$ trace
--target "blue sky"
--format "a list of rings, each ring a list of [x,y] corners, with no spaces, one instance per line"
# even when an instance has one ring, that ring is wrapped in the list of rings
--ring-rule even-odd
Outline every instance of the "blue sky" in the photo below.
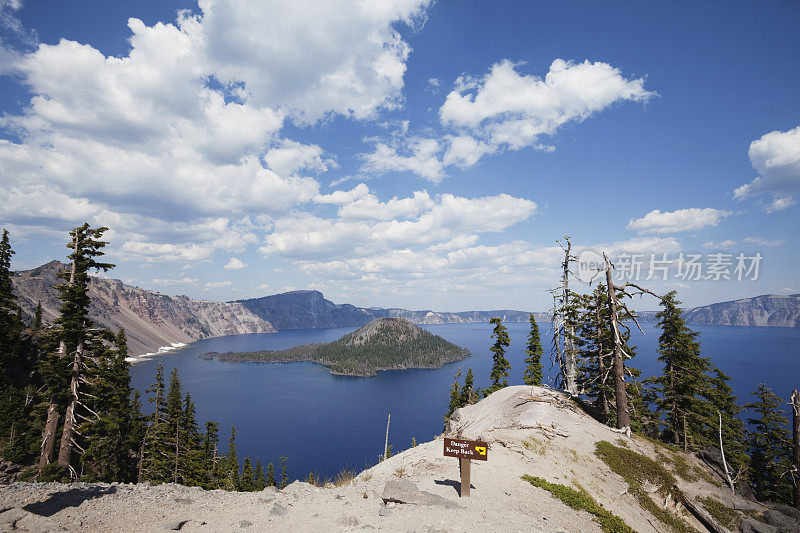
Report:
[[[607,251],[619,266],[635,255],[643,264],[642,282],[659,291],[676,289],[687,306],[768,293],[799,293],[797,234],[800,187],[800,7],[794,2],[635,3],[553,2],[276,2],[256,7],[235,1],[104,3],[0,0],[0,224],[12,231],[16,268],[29,268],[65,254],[66,231],[84,221],[109,227],[109,257],[118,265],[112,276],[152,290],[215,300],[237,299],[303,288],[319,289],[336,302],[440,310],[507,308],[542,310],[549,308],[548,288],[556,285],[561,252],[555,240],[569,234],[577,255]],[[680,256],[699,255],[704,265],[721,252],[732,280],[679,277]],[[758,279],[735,279],[737,255],[750,259],[761,253]],[[647,279],[651,254],[672,262],[666,279]]]

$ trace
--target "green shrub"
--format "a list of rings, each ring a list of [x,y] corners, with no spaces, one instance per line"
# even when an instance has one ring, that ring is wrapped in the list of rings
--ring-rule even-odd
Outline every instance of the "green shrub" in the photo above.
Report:
[[[726,506],[716,498],[710,497],[698,498],[698,500],[709,514],[721,525],[731,530],[738,530],[742,522],[742,516],[736,511]]]
[[[616,446],[606,441],[598,441],[596,445],[595,454],[609,466],[611,470],[622,477],[628,483],[629,491],[636,499],[642,507],[673,530],[682,533],[694,530],[681,519],[673,515],[654,502],[645,491],[642,486],[645,481],[657,487],[657,491],[663,496],[669,495],[679,502],[684,498],[676,485],[677,481],[675,477],[658,462],[646,456],[629,449]]]

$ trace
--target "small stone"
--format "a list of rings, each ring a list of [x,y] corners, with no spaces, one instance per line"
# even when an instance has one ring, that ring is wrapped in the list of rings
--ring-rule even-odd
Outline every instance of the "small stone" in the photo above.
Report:
[[[381,505],[378,512],[379,516],[383,517],[391,515],[392,512],[387,506]]]
[[[241,520],[239,523],[239,527],[242,528],[247,528],[253,526],[253,523],[247,520]]]
[[[349,515],[342,515],[337,521],[338,524],[345,527],[354,527],[358,526],[360,522],[355,516]]]
[[[277,503],[275,503],[269,514],[269,515],[274,516],[286,516],[288,513],[287,509]]]
[[[169,522],[163,525],[163,529],[179,531],[189,520],[181,520],[173,522]]]
[[[396,505],[396,503],[394,502],[389,502],[386,504],[386,508],[387,507],[390,509],[394,508]]]

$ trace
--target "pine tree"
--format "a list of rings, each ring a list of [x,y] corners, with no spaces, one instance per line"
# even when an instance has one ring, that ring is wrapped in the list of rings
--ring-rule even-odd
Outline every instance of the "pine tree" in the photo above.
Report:
[[[241,478],[239,485],[239,490],[245,492],[249,492],[255,490],[253,473],[252,466],[249,456],[247,456],[244,461]]]
[[[280,458],[281,470],[281,478],[280,483],[278,489],[282,489],[289,485],[289,479],[287,473],[286,463],[288,459],[287,455]]]
[[[20,355],[21,328],[20,321],[20,313],[13,290],[13,285],[11,275],[11,259],[15,252],[12,250],[8,231],[4,229],[0,241],[0,388],[6,387],[10,382],[10,372],[14,362]],[[9,420],[5,420],[0,423],[14,423]]]
[[[493,353],[493,367],[490,375],[491,385],[484,393],[484,397],[498,390],[507,386],[507,380],[511,366],[505,356],[505,350],[510,344],[510,339],[506,327],[502,325],[502,320],[499,318],[491,318],[490,323],[495,325],[492,335],[495,340],[495,344],[490,348]]]
[[[269,462],[267,468],[267,472],[265,481],[267,486],[277,486],[274,466],[272,462]]]
[[[651,380],[658,394],[655,400],[658,409],[664,416],[667,434],[675,445],[683,442],[685,449],[693,438],[697,447],[702,444],[701,439],[707,432],[704,425],[710,412],[716,417],[706,400],[701,395],[709,389],[709,382],[706,373],[712,368],[709,360],[700,356],[700,346],[696,339],[698,334],[687,327],[679,309],[675,291],[671,291],[660,301],[664,309],[656,315],[662,332],[659,338],[658,358],[664,365],[663,373]]]
[[[525,360],[526,365],[526,369],[523,375],[523,380],[525,384],[530,385],[541,386],[543,381],[543,370],[541,362],[542,352],[543,352],[540,338],[539,329],[532,312],[529,317],[531,326],[526,351],[527,356]]]
[[[88,400],[96,417],[82,422],[77,429],[85,437],[86,449],[80,458],[85,477],[106,482],[117,481],[134,481],[136,477],[136,458],[143,436],[143,423],[138,399],[130,385],[129,366],[127,360],[127,340],[124,330],[120,330],[116,335],[106,332],[106,339],[109,344],[103,356],[87,361],[94,366],[92,386],[92,393]],[[101,348],[95,347],[94,353],[99,355]]]
[[[225,478],[224,462],[218,454],[219,432],[219,424],[212,421],[208,421],[203,439],[204,466],[206,473],[204,488],[220,488],[224,485],[222,482]]]
[[[227,490],[239,490],[239,464],[235,440],[236,436],[236,430],[235,426],[232,426],[228,452],[226,460],[226,478],[225,483]]]
[[[706,439],[709,445],[719,447],[719,415],[722,419],[722,433],[723,447],[727,462],[734,471],[740,471],[747,463],[746,445],[747,433],[744,422],[738,417],[742,410],[736,403],[737,398],[728,382],[731,378],[719,369],[713,368],[713,375],[710,379],[708,390],[704,393],[706,398],[712,405],[711,419],[707,421],[708,425]]]
[[[762,501],[791,502],[791,488],[788,473],[790,469],[789,447],[790,443],[786,427],[789,422],[779,409],[783,402],[765,384],[760,383],[753,394],[758,400],[744,406],[754,411],[757,418],[748,418],[748,422],[753,428],[749,438],[751,479],[752,488],[757,498]]]
[[[258,491],[262,490],[266,487],[264,476],[264,471],[259,459],[257,457],[256,466],[254,472],[253,490]]]
[[[183,448],[185,452],[185,473],[182,481],[184,484],[192,486],[202,486],[208,483],[209,470],[206,468],[203,444],[203,437],[200,432],[196,419],[196,411],[194,403],[188,390],[185,396],[184,403],[182,433],[183,439]]]
[[[606,289],[600,283],[591,294],[579,296],[575,304],[579,311],[580,319],[578,329],[578,334],[581,340],[579,353],[580,357],[579,384],[580,392],[588,397],[599,412],[599,419],[606,424],[613,420],[614,389],[610,373],[612,362],[611,352],[612,334],[609,326]]]
[[[81,404],[80,399],[86,396],[81,387],[92,383],[90,372],[98,358],[104,355],[103,332],[94,335],[88,315],[90,300],[88,292],[90,270],[107,271],[115,266],[111,264],[98,262],[95,258],[104,255],[102,249],[107,243],[100,240],[107,227],[92,229],[87,223],[70,231],[72,241],[66,246],[72,250],[70,270],[58,273],[67,282],[57,286],[61,299],[60,316],[56,319],[57,333],[60,340],[58,355],[49,357],[44,361],[42,371],[50,398],[39,463],[40,469],[52,462],[55,445],[55,432],[58,421],[60,404],[66,404],[61,442],[58,455],[58,466],[63,469],[71,469],[73,446],[76,442],[75,430],[78,416],[76,410]],[[101,353],[93,353],[93,349]]]
[[[39,301],[36,308],[34,318],[32,325],[32,331],[37,332],[42,328],[42,315],[43,313],[42,308],[41,301]]]
[[[454,381],[450,389],[450,401],[448,411],[444,417],[444,421],[445,429],[450,416],[460,407],[461,393],[461,389],[458,381],[461,374],[460,368],[454,376]]]
[[[24,410],[19,408],[19,394],[12,385],[10,377],[11,367],[19,355],[20,342],[19,311],[13,289],[10,266],[11,258],[14,253],[11,247],[8,231],[4,229],[0,241],[0,408],[0,435],[9,435],[12,428],[17,428],[24,423]]]
[[[147,480],[157,483],[166,481],[170,479],[170,449],[170,437],[171,433],[167,417],[167,407],[164,380],[164,367],[159,363],[156,368],[155,382],[145,391],[152,395],[147,401],[154,404],[153,413],[149,416],[140,454],[139,482]]]
[[[471,368],[469,368],[465,378],[464,385],[461,389],[459,404],[459,407],[463,407],[477,402],[479,396],[478,391],[474,386],[474,376]]]
[[[185,479],[186,455],[185,436],[183,430],[185,424],[182,386],[177,368],[175,368],[171,374],[169,387],[166,399],[166,421],[170,434],[170,450],[169,455],[173,465],[171,479],[173,483],[179,483]]]

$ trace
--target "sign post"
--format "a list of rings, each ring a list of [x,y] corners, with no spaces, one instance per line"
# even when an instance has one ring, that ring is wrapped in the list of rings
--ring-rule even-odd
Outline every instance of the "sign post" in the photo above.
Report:
[[[484,461],[488,460],[488,445],[484,442],[474,440],[454,439],[445,437],[444,442],[444,456],[455,457],[459,459],[460,481],[460,497],[470,497],[470,492],[471,459],[480,460]]]

